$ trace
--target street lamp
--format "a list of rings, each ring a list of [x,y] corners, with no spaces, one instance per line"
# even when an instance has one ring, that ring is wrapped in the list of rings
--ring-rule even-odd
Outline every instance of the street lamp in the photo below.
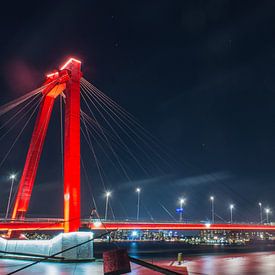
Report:
[[[179,200],[180,204],[180,209],[179,213],[180,212],[179,220],[181,223],[183,216],[182,214],[183,210],[183,204],[185,203],[185,199],[182,198]]]
[[[261,224],[263,220],[262,209],[262,203],[260,202],[258,203],[260,210],[260,222]]]
[[[15,174],[11,174],[9,178],[11,181],[11,185],[9,195],[7,207],[5,219],[9,218],[8,217],[8,216],[10,205],[12,193],[14,182],[16,178],[16,175]]]
[[[269,222],[269,217],[270,209],[268,208],[265,209],[266,215],[266,220],[268,224]]]
[[[108,210],[109,197],[111,196],[111,192],[110,191],[106,191],[106,195],[105,193],[106,197],[105,212],[105,220],[107,220]]]
[[[232,204],[230,204],[230,222],[233,223],[233,213],[234,205]]]
[[[137,221],[139,220],[140,208],[140,195],[141,189],[140,188],[136,188],[137,196],[137,219],[136,217]]]
[[[214,224],[214,218],[215,220],[214,215],[214,196],[210,196],[211,206],[211,210],[212,220],[212,224]]]

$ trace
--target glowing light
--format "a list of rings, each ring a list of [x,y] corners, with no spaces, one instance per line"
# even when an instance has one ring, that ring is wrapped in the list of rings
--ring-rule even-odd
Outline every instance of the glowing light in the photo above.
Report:
[[[205,226],[206,228],[210,228],[211,226],[211,224],[210,223],[206,223]]]
[[[100,221],[96,221],[92,224],[97,228],[98,228],[102,226],[102,222]]]
[[[185,199],[181,198],[180,200],[180,204],[184,204],[185,203]]]
[[[59,74],[59,72],[54,72],[56,73],[51,73],[46,75],[46,77],[50,78],[51,77],[60,75]]]
[[[136,188],[136,192],[140,193],[139,192],[142,190],[140,188]]]
[[[64,198],[66,201],[70,199],[70,193],[69,195],[68,193],[64,195]]]
[[[9,178],[13,180],[17,177],[16,176],[15,174],[11,174]]]
[[[210,196],[210,200],[213,201],[214,200],[214,196]]]
[[[109,191],[106,192],[106,197],[110,197],[111,196],[111,192]]]
[[[234,205],[232,204],[230,204],[230,208],[231,210],[234,209]]]
[[[138,236],[138,232],[136,230],[132,231],[132,235],[131,233],[132,237],[137,237]]]
[[[65,69],[72,61],[82,64],[80,63],[82,62],[74,58],[70,58],[60,69],[61,70]]]
[[[270,213],[270,209],[268,208],[266,208],[265,211],[267,214]]]
[[[260,206],[262,206],[262,203],[260,202],[257,204]]]

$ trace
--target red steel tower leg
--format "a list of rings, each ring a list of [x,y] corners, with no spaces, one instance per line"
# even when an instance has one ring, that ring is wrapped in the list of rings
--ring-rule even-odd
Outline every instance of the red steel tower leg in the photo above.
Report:
[[[67,83],[67,87],[65,91],[66,100],[65,109],[65,124],[64,157],[64,222],[65,220],[64,228],[64,232],[70,232],[77,231],[80,226],[80,87],[81,69],[80,71],[81,63],[75,60],[72,60],[65,68],[69,70],[71,74],[70,80]]]
[[[39,113],[36,122],[28,152],[22,176],[20,182],[15,204],[12,215],[12,219],[24,219],[29,203],[38,166],[48,126],[51,114],[54,101],[54,97],[49,96],[45,96],[41,104]]]

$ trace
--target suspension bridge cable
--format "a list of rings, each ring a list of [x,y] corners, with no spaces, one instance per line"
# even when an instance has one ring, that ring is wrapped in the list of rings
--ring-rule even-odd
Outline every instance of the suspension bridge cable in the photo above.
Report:
[[[93,203],[94,205],[95,210],[96,208],[96,210],[98,214],[98,209],[94,196],[92,191],[91,186],[89,183],[90,182],[86,168],[84,164],[84,162],[82,158],[81,159],[81,164],[84,171],[84,175],[88,183],[88,188],[90,193],[92,196]]]
[[[26,113],[21,116],[20,117],[19,119],[15,121],[11,127],[7,129],[7,131],[1,135],[0,140],[1,141],[17,126],[28,114],[29,113],[31,112],[32,108],[28,109]],[[17,114],[16,112],[16,115],[21,112],[19,110]]]
[[[103,178],[103,169],[99,162],[98,158],[97,158],[95,150],[90,137],[85,121],[84,119],[83,122],[83,123],[86,130],[86,134],[84,132],[81,127],[81,131],[89,147],[92,152],[97,168],[103,187],[106,193],[106,191],[107,191],[105,182]],[[111,206],[110,202],[109,204],[114,218],[115,220],[115,217],[113,209]],[[87,136],[85,135],[87,134]]]
[[[113,132],[115,135],[120,141],[128,152],[139,166],[148,177],[149,175],[149,173],[148,172],[139,161],[135,156],[130,149],[122,139],[115,129],[114,128],[109,122],[103,114],[98,108],[95,104],[91,99],[89,95],[85,90],[87,89],[85,88],[83,88],[84,93],[85,93],[88,98],[100,115],[105,122],[108,126]]]
[[[123,119],[129,119],[129,122],[135,124],[147,133],[154,139],[158,141],[153,135],[144,128],[142,126],[134,117],[114,101],[107,96],[93,85],[86,80],[86,79],[82,78],[81,80],[83,85],[87,85],[86,86],[90,91],[92,93],[99,98],[100,97],[103,101],[104,99],[107,105],[108,103],[110,107],[111,106],[118,112],[122,115],[124,114],[127,117]],[[251,205],[255,205],[256,204],[251,201],[247,200],[243,195],[238,192],[237,193],[234,189],[222,182],[221,184],[223,189],[230,192],[231,193],[238,196],[242,201],[245,201]],[[205,170],[201,168],[188,163],[184,160],[182,160],[184,164],[193,169],[197,171],[202,171]],[[213,175],[208,173],[210,177],[212,177],[216,182],[220,181]]]
[[[117,154],[111,145],[109,140],[105,134],[103,130],[97,120],[94,114],[86,100],[82,93],[81,94],[81,95],[86,105],[93,116],[98,125],[100,130],[108,145],[108,146],[116,159],[126,178],[126,180],[127,178],[130,182],[131,180],[127,172],[121,162]]]
[[[170,160],[174,162],[176,160],[175,159],[171,157],[171,153],[167,152],[170,150],[165,149],[163,144],[158,139],[142,126],[142,125],[132,114],[127,111],[112,99],[105,94],[89,82],[84,78],[82,76],[81,81],[81,83],[87,87],[88,87],[91,92],[95,93],[121,116],[131,124],[137,130],[149,141],[153,143],[158,149],[158,150],[154,152],[158,153],[158,151],[162,151]],[[151,147],[150,145],[149,148]]]
[[[12,116],[1,125],[0,130],[1,130],[5,127],[24,110],[35,100],[36,100],[39,95],[39,94],[34,95],[36,96],[31,97],[31,100],[24,105]]]
[[[105,143],[107,143],[106,142],[102,136],[101,133],[102,132],[98,130],[99,126],[98,128],[97,122],[96,124],[86,113],[82,111],[83,116],[86,120],[88,126],[90,126],[89,131],[90,133],[91,131],[91,130]],[[106,129],[104,127],[100,126],[102,130],[103,130],[105,134],[109,136],[111,141],[112,141],[121,149],[129,155],[128,151],[125,148],[125,147],[120,144],[116,139],[112,133],[111,133]],[[102,146],[98,143],[100,147],[101,147],[103,151],[105,151]],[[112,160],[107,154],[106,156],[112,161]],[[131,155],[130,158],[132,159]],[[123,162],[122,158],[121,161]],[[96,140],[97,142],[97,139]],[[117,167],[116,168],[117,170]]]
[[[92,103],[104,120],[109,127],[114,133],[115,135],[128,152],[132,157],[145,173],[147,175],[149,175],[147,170],[143,167],[139,161],[131,151],[130,149],[117,132],[111,125],[100,110],[98,108],[95,103],[96,101],[99,106],[100,106],[102,110],[108,114],[108,115],[125,135],[134,143],[136,147],[140,150],[150,159],[147,154],[133,138],[117,121],[110,113],[111,112],[106,111],[106,110],[95,97],[91,98],[92,94],[88,92],[90,91],[84,86],[82,87],[85,93],[85,90],[87,94],[86,94]],[[92,100],[95,99],[95,102]]]
[[[30,92],[20,97],[5,104],[1,106],[0,107],[0,116],[1,116],[21,104],[27,100],[31,97],[42,92],[45,88],[52,84],[59,81],[57,80],[59,79],[52,81]]]
[[[94,101],[98,103],[98,104],[106,113],[118,127],[131,141],[142,153],[149,161],[154,166],[163,174],[165,174],[163,170],[159,167],[153,159],[148,153],[148,152],[143,149],[141,145],[137,142],[131,134],[127,132],[127,130],[118,122],[120,122],[136,136],[140,138],[138,134],[129,127],[125,121],[124,121],[111,109],[95,95],[91,93],[89,94],[93,97]],[[166,161],[160,157],[163,162],[169,163]],[[149,151],[152,151],[151,147]],[[159,154],[156,155],[159,156]]]
[[[106,141],[102,135],[101,135],[99,130],[93,126],[93,124],[84,116],[87,116],[87,114],[81,110],[82,115],[83,119],[85,119],[87,124],[91,127],[87,130],[92,134],[96,134],[92,136],[96,137],[94,136],[96,135],[97,136],[107,145]],[[106,157],[111,163],[112,165],[120,175],[121,171],[119,168],[112,159],[106,151],[103,146],[98,140],[99,139],[95,138],[95,140],[98,146],[102,151],[103,153]]]
[[[113,100],[106,95],[89,82],[84,78],[81,79],[81,84],[86,87],[87,90],[97,96],[98,99],[101,98],[101,100],[106,102],[105,103],[111,108],[120,116],[124,119],[128,121],[133,127],[137,127],[135,129],[141,132],[148,141],[148,139],[164,153],[170,158],[170,154],[168,154],[166,150],[163,150],[163,146],[159,146],[159,140],[156,138],[148,131],[129,113]],[[238,196],[242,201],[246,201],[246,203],[250,203],[250,205],[255,204],[250,201],[248,201],[245,197],[234,190],[224,182],[221,182],[221,187],[227,191],[228,191],[233,194]],[[196,166],[195,166],[189,163],[184,160],[182,160],[184,164],[191,168],[197,172],[199,171],[201,172],[205,170],[200,167]],[[207,173],[215,182],[219,182],[219,179],[214,175]],[[171,159],[175,160],[174,158]]]
[[[91,145],[93,144],[92,142],[92,138],[91,140],[90,134],[92,135],[92,133],[88,127],[86,126],[88,126],[88,122],[83,115],[83,113],[82,112],[81,120],[84,125],[85,123],[85,126],[88,138],[89,144],[89,146],[93,154],[94,155],[96,156],[96,153],[95,146]],[[96,163],[97,161],[98,166],[102,172],[101,175],[102,180],[104,175],[105,178],[107,178],[106,173],[105,173],[103,168],[97,156],[96,158]],[[97,144],[99,144],[97,139],[96,139],[94,135],[93,136],[95,138],[93,138]],[[105,187],[105,191],[106,191],[106,187]],[[105,186],[105,183],[104,185]]]
[[[115,170],[116,168],[118,172],[121,172],[117,167],[113,161],[106,152],[102,146],[98,141],[96,138],[95,140],[97,144],[103,152],[105,156],[109,159],[109,162],[110,160],[113,166],[114,164]],[[118,200],[119,203],[122,210],[126,215],[127,218],[128,215],[126,211],[124,206],[122,205],[120,200]],[[110,203],[110,207],[112,212],[113,218],[114,216],[115,218],[113,209]],[[102,173],[105,174],[103,168],[100,169],[102,169]],[[91,133],[89,129],[87,130]],[[106,174],[105,177],[107,178]],[[84,116],[83,119],[85,119]],[[105,190],[106,192],[106,189]]]
[[[125,143],[114,129],[105,117],[100,111],[97,107],[91,100],[88,95],[89,100],[92,102],[92,103],[101,116],[109,127],[113,131],[115,135],[119,140],[121,142],[125,149],[128,153],[136,162],[148,176],[148,173],[133,154]],[[101,125],[100,127],[103,129],[103,128]],[[87,97],[87,94],[86,95]]]
[[[171,164],[166,159],[161,156],[155,148],[151,145],[136,131],[129,125],[130,123],[125,116],[121,117],[118,110],[115,109],[115,107],[110,106],[106,100],[101,97],[96,91],[91,89],[91,90],[86,85],[86,87],[90,93],[89,93],[94,99],[101,107],[112,119],[118,126],[131,140],[142,153],[146,156],[149,161],[153,163],[156,167],[158,169],[164,174],[165,174],[161,168],[157,165],[156,164],[150,156],[139,144],[130,133],[127,132],[119,123],[119,121],[137,138],[151,151],[154,155],[164,163],[171,168]],[[128,121],[128,123],[125,122]]]
[[[35,112],[39,106],[40,103],[42,99],[41,99],[36,106],[30,116],[26,123],[25,123],[23,127],[15,139],[7,153],[6,153],[4,157],[0,163],[0,167],[2,166],[5,160],[6,160],[14,146],[20,137],[24,130],[25,129],[32,118]]]
[[[161,203],[159,201],[159,204],[162,208],[169,216],[170,217],[171,217],[173,221],[176,221],[175,217],[171,214],[169,210]]]
[[[88,131],[86,130],[88,134],[88,137],[86,137],[86,135],[82,129],[81,127],[81,132],[83,135],[89,147],[92,152],[96,165],[100,178],[102,184],[105,192],[107,191],[106,186],[102,175],[100,165],[99,167],[98,159],[95,153],[94,148],[91,142]]]

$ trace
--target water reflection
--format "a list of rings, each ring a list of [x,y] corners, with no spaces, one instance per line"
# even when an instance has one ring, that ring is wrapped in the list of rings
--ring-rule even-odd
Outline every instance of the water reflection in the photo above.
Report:
[[[231,254],[232,255],[213,255],[198,257],[190,257],[186,263],[189,273],[196,273],[216,275],[250,275],[254,274],[261,275],[275,275],[275,252],[261,252],[259,253]]]
[[[275,275],[275,252],[260,252],[258,253],[228,254],[226,255],[211,255],[187,257],[185,263],[188,268],[189,274],[214,275]],[[17,274],[24,275],[40,274],[61,275],[96,274],[103,274],[103,267],[102,262],[84,263],[47,263],[40,263]],[[0,261],[0,274],[6,274],[18,268],[30,263],[29,261],[25,261],[2,259]],[[142,275],[149,274],[158,274],[156,273],[138,266],[132,265],[133,274],[138,274]],[[168,267],[174,259],[170,258],[160,260],[154,259],[154,262]],[[137,245],[133,243],[132,249],[137,249]]]

